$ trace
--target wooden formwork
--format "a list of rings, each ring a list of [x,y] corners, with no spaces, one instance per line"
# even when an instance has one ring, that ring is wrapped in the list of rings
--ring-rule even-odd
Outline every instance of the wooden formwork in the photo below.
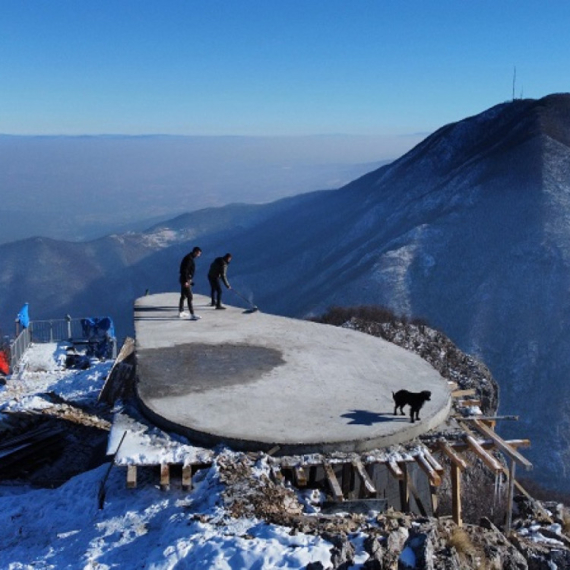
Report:
[[[530,441],[525,439],[504,440],[493,430],[498,419],[516,419],[512,416],[494,417],[474,416],[469,418],[459,414],[454,417],[461,432],[453,434],[453,439],[441,437],[428,443],[417,443],[411,447],[398,446],[395,450],[374,450],[363,453],[341,453],[275,457],[277,446],[266,454],[252,452],[248,454],[252,460],[267,455],[271,477],[278,483],[288,482],[298,488],[327,488],[334,501],[341,503],[351,499],[378,499],[386,495],[386,481],[391,481],[397,491],[400,510],[410,511],[412,500],[422,515],[438,515],[438,489],[441,485],[446,472],[444,463],[449,464],[449,478],[451,482],[452,518],[458,525],[462,525],[461,486],[461,474],[469,465],[464,453],[471,452],[493,473],[506,475],[509,487],[509,499],[507,528],[510,524],[513,491],[516,486],[520,492],[527,494],[515,479],[515,463],[531,470],[532,464],[518,452],[518,448],[530,446]],[[160,487],[164,490],[170,489],[173,469],[180,474],[180,487],[185,491],[192,490],[192,478],[196,471],[211,466],[215,454],[211,451],[207,460],[191,463],[163,463],[152,466],[131,464],[126,465],[127,488],[137,488],[137,469],[144,467],[152,467],[159,472]],[[475,396],[475,390],[452,390],[456,410],[471,406],[478,405],[479,401],[470,397]],[[510,467],[506,466],[492,454],[498,451],[510,460]],[[418,483],[422,483],[423,489],[418,489]]]

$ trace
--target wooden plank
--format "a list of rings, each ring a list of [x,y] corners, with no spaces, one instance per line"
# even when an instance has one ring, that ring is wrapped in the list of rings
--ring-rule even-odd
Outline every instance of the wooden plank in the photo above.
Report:
[[[443,476],[443,475],[445,471],[443,466],[436,460],[428,449],[424,447],[423,449],[423,453],[425,457],[429,464],[433,467],[440,477]]]
[[[473,436],[466,434],[465,439],[467,443],[470,448],[485,464],[490,469],[494,472],[497,473],[502,471],[502,466],[497,460],[484,450],[482,446],[475,440]]]
[[[161,490],[165,491],[170,489],[170,472],[169,465],[164,463],[160,465],[160,486]]]
[[[131,488],[132,489],[136,488],[137,484],[137,469],[136,465],[128,465],[127,468],[127,488]]]
[[[447,442],[441,442],[440,447],[441,451],[451,460],[452,464],[459,468],[462,471],[466,469],[469,464],[453,450]]]
[[[457,398],[465,396],[472,396],[476,394],[476,389],[464,389],[462,390],[456,390],[452,391],[452,397]]]
[[[126,337],[122,347],[107,377],[98,397],[98,402],[105,401],[112,404],[116,395],[120,393],[133,370],[132,365],[127,365],[124,361],[134,353],[135,349],[135,343],[134,339],[130,337]]]
[[[462,399],[464,400],[459,400],[456,402],[457,406],[462,407],[480,407],[481,405],[481,400],[477,399]]]
[[[184,465],[182,468],[182,489],[186,491],[192,490],[192,465]]]
[[[519,447],[530,447],[531,443],[529,439],[516,439],[512,440],[505,440],[507,444],[515,449]],[[454,450],[460,452],[468,450],[469,448],[468,444],[463,441],[461,442],[448,442],[448,445]],[[495,447],[494,441],[490,439],[486,440],[479,440],[479,445],[485,449],[491,449]],[[463,421],[469,418],[462,418],[462,422]]]
[[[295,480],[298,487],[306,487],[308,483],[307,477],[304,469],[303,466],[299,465],[295,467],[294,468]]]
[[[457,526],[462,526],[462,516],[461,493],[461,471],[459,465],[455,463],[452,463],[451,468],[452,496],[452,517]]]
[[[467,417],[460,417],[461,421],[466,421],[464,422],[473,421],[487,421],[506,420],[519,421],[519,416],[512,415],[490,416],[485,416],[477,415],[479,416]]]
[[[344,501],[344,497],[340,486],[337,478],[331,465],[326,461],[323,465],[324,471],[330,488],[335,500],[340,501]]]
[[[473,422],[474,427],[484,435],[492,439],[495,443],[498,449],[504,453],[510,458],[516,461],[527,470],[531,470],[533,467],[532,463],[514,449],[488,426],[480,421]]]
[[[512,516],[514,493],[515,474],[516,466],[515,458],[511,458],[509,467],[508,488],[507,508],[506,521],[506,525],[505,534],[508,535],[511,530],[512,520]]]
[[[413,496],[420,512],[421,516],[427,517],[428,515],[420,496],[413,482],[411,476],[410,478],[408,474],[407,481],[407,485]]]
[[[401,512],[409,512],[410,508],[409,498],[409,486],[408,482],[409,476],[406,464],[403,462],[398,466],[401,473],[402,477],[398,479],[400,498]]]
[[[448,386],[449,388],[452,392],[458,389],[458,385],[457,382],[453,381],[448,381]]]
[[[375,495],[377,492],[375,487],[373,483],[365,469],[362,462],[358,459],[351,461],[355,471],[360,478],[362,484],[368,495]]]
[[[403,480],[404,478],[404,474],[403,472],[398,465],[395,460],[388,460],[386,463],[387,467],[389,471],[395,478],[399,480]]]
[[[429,485],[430,493],[430,497],[433,517],[439,518],[439,511],[438,492],[438,488],[433,485]]]
[[[415,461],[428,477],[431,485],[437,487],[441,485],[441,478],[437,472],[433,468],[422,454],[419,454],[414,456]]]

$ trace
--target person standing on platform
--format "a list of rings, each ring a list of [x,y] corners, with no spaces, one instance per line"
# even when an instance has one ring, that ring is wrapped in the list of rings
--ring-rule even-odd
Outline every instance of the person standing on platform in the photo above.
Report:
[[[208,274],[208,278],[211,288],[211,306],[215,306],[216,309],[225,309],[225,307],[221,305],[222,292],[221,282],[223,282],[227,289],[232,289],[227,278],[227,269],[232,257],[231,253],[227,253],[222,257],[217,257],[211,265]]]
[[[196,321],[202,318],[194,313],[192,287],[194,285],[193,280],[195,272],[195,259],[201,255],[202,251],[200,247],[194,247],[193,250],[184,257],[180,265],[180,273],[179,280],[181,287],[181,294],[179,304],[179,317],[184,318],[190,316],[190,320]],[[189,313],[184,311],[184,301],[186,298],[187,302]]]

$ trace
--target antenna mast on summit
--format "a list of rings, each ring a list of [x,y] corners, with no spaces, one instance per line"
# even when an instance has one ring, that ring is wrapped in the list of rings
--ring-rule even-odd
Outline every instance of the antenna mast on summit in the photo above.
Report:
[[[516,75],[516,66],[514,66],[513,78],[512,89],[512,99],[514,102],[515,97],[515,93]]]

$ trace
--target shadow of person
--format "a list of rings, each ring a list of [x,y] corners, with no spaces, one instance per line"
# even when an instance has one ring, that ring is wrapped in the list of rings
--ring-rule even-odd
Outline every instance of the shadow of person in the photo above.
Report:
[[[388,421],[392,421],[396,418],[390,414],[388,418],[386,414],[364,410],[353,410],[341,415],[341,417],[350,419],[349,425],[362,425],[371,426],[375,424]]]

